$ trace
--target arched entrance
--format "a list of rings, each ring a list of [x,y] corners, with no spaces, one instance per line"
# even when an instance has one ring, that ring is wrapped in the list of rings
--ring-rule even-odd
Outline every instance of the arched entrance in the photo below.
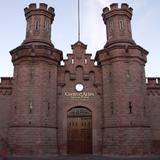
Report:
[[[89,109],[79,106],[81,107],[75,107],[69,110],[67,114],[68,122],[67,127],[68,127],[67,131],[68,143],[68,154],[91,154],[92,152],[92,113]]]

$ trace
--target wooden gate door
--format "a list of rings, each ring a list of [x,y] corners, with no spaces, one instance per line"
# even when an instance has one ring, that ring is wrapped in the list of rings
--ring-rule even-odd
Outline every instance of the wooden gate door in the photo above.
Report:
[[[68,153],[71,154],[88,154],[92,153],[92,116],[91,111],[83,107],[76,107],[72,109],[68,112],[68,149]]]

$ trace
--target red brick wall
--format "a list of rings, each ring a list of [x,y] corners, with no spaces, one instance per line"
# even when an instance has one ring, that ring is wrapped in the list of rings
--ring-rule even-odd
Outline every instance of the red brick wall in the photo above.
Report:
[[[17,155],[27,155],[25,156],[33,155],[37,156],[42,155],[50,155],[57,154],[57,138],[56,140],[57,133],[56,129],[51,127],[33,126],[34,125],[26,127],[27,126],[21,127],[14,127],[10,128],[9,137],[11,149],[10,147],[11,152]]]
[[[7,139],[8,132],[8,128],[10,115],[10,109],[11,95],[0,95],[0,144],[1,142],[1,138],[3,139]]]
[[[11,98],[12,90],[12,78],[7,77],[3,77],[1,78],[0,87],[0,155],[3,154],[9,154],[7,153],[8,143],[8,131],[10,115]]]
[[[158,78],[147,78],[148,83],[147,84],[147,94],[148,92],[147,107],[148,113],[150,117],[151,125],[152,141],[152,152],[155,153],[160,154],[160,79]]]

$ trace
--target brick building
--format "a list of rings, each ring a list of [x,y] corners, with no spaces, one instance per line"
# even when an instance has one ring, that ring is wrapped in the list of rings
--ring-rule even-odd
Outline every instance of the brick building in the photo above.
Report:
[[[86,53],[87,46],[79,41],[71,45],[73,52],[67,55],[68,59],[63,59],[62,51],[55,48],[51,41],[51,25],[54,19],[55,14],[53,9],[42,2],[38,8],[35,4],[31,4],[24,9],[27,23],[26,32],[26,37],[22,44],[10,52],[12,57],[12,62],[14,66],[14,73],[12,78],[2,76],[0,86],[0,143],[1,151],[5,148],[8,153],[19,155],[42,155],[65,154],[82,154],[86,153],[97,154],[128,155],[141,155],[153,153],[160,154],[160,78],[146,78],[144,69],[148,52],[140,46],[136,44],[132,37],[131,26],[132,8],[123,3],[120,7],[115,3],[103,9],[102,17],[106,26],[107,36],[107,41],[103,49],[96,53],[95,59],[91,59],[91,54]],[[65,65],[60,65],[63,60]]]

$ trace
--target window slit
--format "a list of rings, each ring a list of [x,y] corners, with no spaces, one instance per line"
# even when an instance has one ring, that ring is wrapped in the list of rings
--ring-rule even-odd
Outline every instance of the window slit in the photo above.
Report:
[[[115,114],[114,113],[114,109],[113,102],[111,102],[111,115]]]
[[[30,101],[29,106],[29,112],[31,115],[33,107],[32,101]]]
[[[36,20],[35,23],[35,30],[38,31],[39,30],[40,24],[39,20]]]
[[[130,101],[129,102],[129,114],[132,114],[132,105]]]
[[[51,79],[51,72],[49,70],[49,79]]]

